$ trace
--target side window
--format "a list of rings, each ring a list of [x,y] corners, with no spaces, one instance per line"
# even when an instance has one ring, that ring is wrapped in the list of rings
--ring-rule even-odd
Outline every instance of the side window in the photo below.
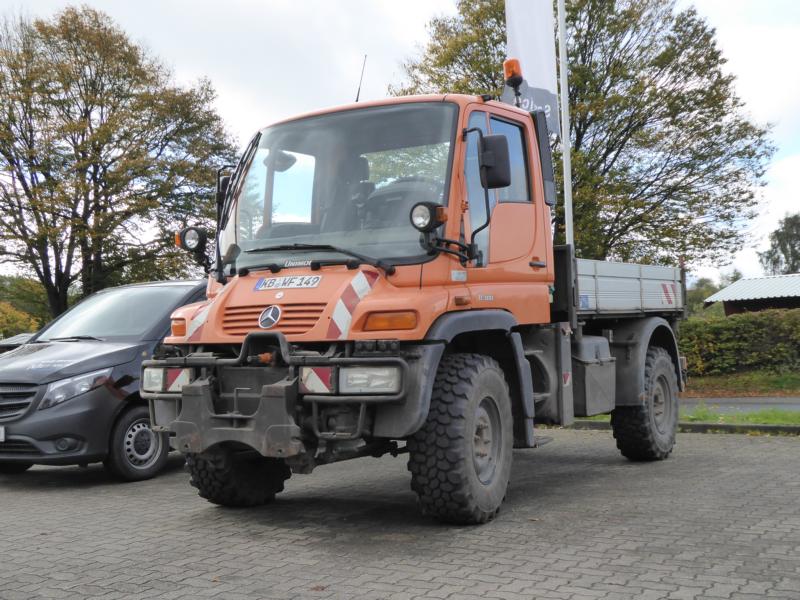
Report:
[[[467,146],[464,166],[470,219],[470,223],[473,230],[486,223],[485,191],[481,184],[478,157],[478,133],[470,133],[467,138]],[[480,266],[488,264],[488,227],[477,234],[475,241],[477,246],[483,257]],[[486,120],[487,116],[485,112],[475,111],[470,116],[468,123],[468,128],[479,127],[483,133],[487,134]],[[490,209],[495,205],[495,194],[489,191]]]
[[[505,135],[508,141],[510,163],[511,167],[511,185],[507,187],[498,189],[498,201],[503,202],[530,202],[530,190],[524,141],[523,130],[517,125],[492,117],[491,122],[491,129],[493,134]]]

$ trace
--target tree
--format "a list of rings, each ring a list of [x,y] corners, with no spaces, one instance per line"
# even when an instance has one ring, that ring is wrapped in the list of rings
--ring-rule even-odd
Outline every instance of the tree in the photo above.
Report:
[[[700,278],[695,281],[693,285],[686,290],[686,307],[688,316],[695,316],[703,314],[704,304],[705,299],[719,291],[720,287],[714,283],[710,278]]]
[[[739,223],[751,217],[766,164],[773,151],[766,129],[749,121],[734,90],[735,77],[724,72],[725,60],[716,44],[714,30],[691,8],[676,12],[673,0],[568,0],[566,13],[568,42],[570,131],[575,229],[578,255],[588,258],[695,264],[726,259],[742,245],[745,234]],[[422,54],[403,63],[407,82],[389,89],[394,94],[445,92],[500,94],[503,85],[501,65],[505,49],[504,0],[459,0],[457,16],[434,18],[429,24],[429,41]],[[559,202],[557,238],[563,242],[563,204]],[[556,174],[561,175],[560,158],[557,154]]]
[[[759,258],[762,266],[767,273],[771,275],[800,273],[800,213],[788,216],[781,220],[777,229],[769,235],[770,247],[764,252],[759,252]]]
[[[15,308],[7,302],[0,301],[0,338],[10,337],[19,333],[28,332],[34,332],[38,329],[40,325],[35,318],[28,314]]]
[[[216,94],[206,80],[187,88],[176,85],[168,69],[125,35],[105,14],[87,7],[65,9],[50,20],[6,19],[0,31],[0,212],[0,256],[35,275],[44,287],[53,317],[66,310],[70,286],[76,284],[82,296],[126,280],[180,275],[191,264],[188,256],[169,252],[173,230],[187,223],[204,224],[212,215],[214,166],[232,161],[233,145],[212,105]]]
[[[0,298],[18,310],[30,315],[42,326],[51,319],[47,294],[40,282],[35,279],[18,276],[0,276]]]

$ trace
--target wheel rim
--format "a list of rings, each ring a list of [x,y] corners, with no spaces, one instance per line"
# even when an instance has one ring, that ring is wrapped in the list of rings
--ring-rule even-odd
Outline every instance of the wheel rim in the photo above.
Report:
[[[476,411],[475,428],[473,442],[473,460],[476,473],[482,484],[487,485],[492,482],[496,469],[501,449],[501,439],[502,435],[498,408],[493,398],[486,397],[479,404]]]
[[[162,440],[161,436],[153,432],[147,419],[140,419],[131,424],[125,434],[124,441],[124,452],[129,465],[137,469],[146,469],[150,467],[157,461],[161,454]]]
[[[664,433],[669,429],[672,416],[673,407],[670,401],[671,396],[669,385],[665,377],[662,375],[656,379],[654,389],[652,405],[653,419],[655,425],[659,432]]]

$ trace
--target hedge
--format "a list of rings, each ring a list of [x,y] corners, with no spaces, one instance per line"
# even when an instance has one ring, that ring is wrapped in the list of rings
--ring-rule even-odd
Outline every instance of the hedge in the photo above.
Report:
[[[712,375],[759,369],[778,371],[797,370],[800,366],[800,309],[768,310],[709,319],[689,318],[680,325],[679,342],[681,353],[687,357],[689,374],[694,375]]]

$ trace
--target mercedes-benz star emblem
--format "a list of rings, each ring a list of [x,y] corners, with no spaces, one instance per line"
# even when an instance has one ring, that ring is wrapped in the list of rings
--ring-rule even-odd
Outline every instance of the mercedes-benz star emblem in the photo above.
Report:
[[[260,315],[258,322],[260,327],[264,329],[269,329],[275,326],[278,322],[281,316],[281,310],[279,306],[275,305],[272,305],[265,308]]]

